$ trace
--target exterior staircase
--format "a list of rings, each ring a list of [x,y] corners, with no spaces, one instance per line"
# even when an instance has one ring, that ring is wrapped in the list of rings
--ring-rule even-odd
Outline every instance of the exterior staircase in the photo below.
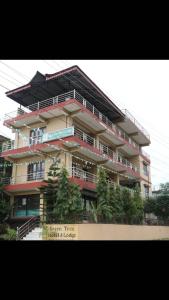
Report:
[[[36,227],[24,237],[23,238],[22,240],[42,240],[42,228]]]
[[[21,226],[19,227],[17,227],[17,235],[16,240],[42,240],[42,228],[40,226],[40,217],[33,217],[30,219],[25,223]]]

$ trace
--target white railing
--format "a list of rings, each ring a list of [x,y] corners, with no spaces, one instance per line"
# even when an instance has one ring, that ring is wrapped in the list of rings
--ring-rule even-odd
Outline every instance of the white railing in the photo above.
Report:
[[[76,136],[83,141],[94,147],[96,147],[96,142],[95,138],[92,137],[84,132],[78,128],[75,127],[74,132],[74,136]]]
[[[142,149],[140,151],[141,154],[149,160],[150,160],[150,156],[147,152]]]
[[[34,145],[39,144],[43,142],[42,140],[42,136],[40,137],[32,137],[26,138],[25,136],[23,140],[22,138],[22,143],[18,144],[20,145],[18,147],[17,145],[13,143],[9,144],[3,144],[2,148],[2,152],[4,152],[9,150],[20,149],[18,148],[28,147]]]
[[[45,175],[45,172],[43,171],[39,171],[41,172],[36,172],[28,173],[23,175],[12,177],[1,178],[2,182],[5,184],[10,184],[23,183],[31,181],[36,181],[44,179]]]
[[[131,120],[143,134],[150,140],[150,136],[146,129],[134,118],[134,116],[126,109],[121,110],[123,111],[127,118]]]
[[[73,167],[70,170],[69,168],[69,173],[71,177],[82,179],[82,180],[91,182],[96,183],[97,181],[97,176],[89,172],[83,170],[79,168]]]
[[[78,101],[92,113],[98,117],[101,121],[115,131],[117,135],[127,141],[127,142],[138,150],[140,148],[139,147],[136,142],[135,142],[121,129],[117,126],[104,115],[94,106],[82,96],[75,90],[62,94],[39,102],[35,103],[26,107],[22,107],[17,109],[19,110],[6,114],[5,115],[5,120],[9,119],[13,119],[19,115],[23,115],[43,108],[57,104],[71,99],[75,99]]]
[[[116,154],[113,150],[111,150],[108,146],[101,143],[99,143],[99,149],[101,153],[106,155],[110,157],[114,160],[116,160],[117,155]]]
[[[125,158],[120,155],[118,155],[118,163],[119,163],[127,167],[128,168],[129,168],[135,172],[138,172],[138,168],[133,164]]]

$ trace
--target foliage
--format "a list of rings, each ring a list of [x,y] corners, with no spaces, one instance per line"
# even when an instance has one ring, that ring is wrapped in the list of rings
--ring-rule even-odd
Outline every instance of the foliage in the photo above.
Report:
[[[143,200],[140,193],[140,188],[137,186],[134,191],[133,200],[136,209],[134,218],[132,219],[137,223],[141,224],[143,222],[144,216],[144,205]]]
[[[58,183],[57,200],[55,204],[54,213],[55,216],[58,222],[65,222],[72,223],[82,211],[82,202],[80,190],[79,186],[74,183],[71,183],[68,178],[68,173],[66,169],[62,167],[60,174],[58,178]]]
[[[97,196],[97,201],[95,202],[91,202],[91,210],[94,220],[97,224],[98,221],[104,221],[106,222],[111,220],[112,218],[112,211],[110,203],[109,191],[109,187],[105,171],[101,168],[100,167],[98,174],[98,180],[96,188]]]
[[[144,203],[144,212],[148,214],[153,213],[155,213],[156,201],[156,199],[151,197],[150,197],[146,199]]]
[[[166,221],[169,217],[169,195],[164,195],[166,194],[162,195],[161,195],[156,198],[156,203],[154,212],[156,216],[164,221]]]
[[[162,194],[169,194],[169,182],[168,182],[164,184],[160,184],[160,190]]]
[[[118,186],[116,187],[113,185],[109,187],[109,191],[110,203],[112,211],[112,221],[117,222],[121,222],[123,220],[124,214],[123,205],[123,201],[120,187]]]
[[[1,227],[2,225],[0,227],[0,240],[16,240],[16,230],[11,228],[6,224],[2,224],[6,226],[3,226],[3,228]]]
[[[41,188],[41,192],[43,192],[45,196],[46,210],[47,223],[53,221],[51,222],[64,223],[71,223],[75,221],[82,212],[82,202],[80,189],[78,185],[71,183],[68,177],[68,171],[64,168],[60,169],[58,166],[59,160],[54,163],[56,164],[51,165],[48,175],[51,177],[46,180],[47,186]]]
[[[135,215],[136,215],[136,205],[130,191],[127,188],[123,188],[122,191],[123,206],[125,218],[125,222],[129,224],[131,224],[133,220]]]
[[[46,213],[46,217],[48,222],[48,217],[52,218],[53,214],[53,212],[57,197],[58,181],[58,177],[60,173],[60,169],[58,165],[60,161],[58,158],[50,167],[49,169],[48,176],[49,176],[47,180],[44,180],[45,183],[47,183],[47,186],[42,186],[40,189],[41,193],[43,193],[45,202],[44,210]]]
[[[10,207],[9,198],[4,192],[4,186],[2,182],[0,182],[0,223],[2,223],[6,220],[8,219],[10,211]]]

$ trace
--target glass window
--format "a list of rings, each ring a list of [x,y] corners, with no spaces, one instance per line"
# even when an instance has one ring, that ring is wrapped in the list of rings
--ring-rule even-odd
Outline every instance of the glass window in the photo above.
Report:
[[[30,140],[29,144],[32,145],[40,143],[42,143],[42,139],[44,132],[45,127],[41,128],[36,128],[30,131]]]
[[[143,171],[144,175],[148,176],[149,172],[148,171],[148,165],[144,163],[143,164]]]
[[[38,194],[36,195],[32,194],[34,195],[22,196],[15,196],[14,199],[14,216],[18,217],[29,216],[37,216],[39,215],[40,203],[40,195]]]
[[[27,174],[27,179],[28,181],[33,180],[42,179],[44,177],[44,173],[45,165],[44,161],[43,161],[36,163],[32,163],[28,165]]]

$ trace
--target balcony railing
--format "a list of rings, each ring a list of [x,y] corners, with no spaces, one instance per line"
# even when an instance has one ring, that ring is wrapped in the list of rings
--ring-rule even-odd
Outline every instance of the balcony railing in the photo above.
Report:
[[[138,168],[133,164],[125,158],[120,155],[118,155],[118,163],[119,163],[127,167],[128,168],[129,168],[135,172],[138,172]]]
[[[85,107],[93,114],[97,116],[100,120],[101,121],[108,126],[120,137],[126,141],[136,149],[139,150],[139,147],[137,143],[133,140],[121,129],[117,126],[104,115],[94,106],[82,96],[75,90],[62,94],[42,101],[32,104],[26,107],[18,108],[18,110],[7,114],[5,114],[5,120],[14,118],[18,116],[18,115],[22,115],[50,106],[66,101],[71,99],[75,99],[79,102]]]
[[[94,147],[96,147],[96,142],[95,138],[92,137],[84,132],[78,128],[75,127],[74,130],[74,136],[76,136],[83,141]]]
[[[118,159],[117,158],[117,154],[106,145],[105,145],[101,143],[99,143],[99,149],[101,153],[106,155],[110,157],[114,160]]]
[[[36,181],[44,179],[45,173],[44,171],[39,171],[41,172],[35,172],[22,175],[18,176],[12,177],[1,178],[2,183],[7,184],[5,185],[9,184],[24,183],[30,181]]]
[[[150,156],[147,152],[142,149],[140,151],[141,154],[149,160],[150,160]]]
[[[82,180],[91,182],[96,183],[97,181],[97,176],[89,172],[83,170],[79,168],[73,167],[70,170],[69,168],[69,173],[71,177],[82,179]]]
[[[134,118],[134,116],[126,109],[121,110],[123,111],[123,112],[126,116],[126,117],[132,121],[143,134],[150,140],[150,136],[146,129]]]
[[[5,185],[12,184],[12,185],[17,183],[20,184],[24,183],[29,182],[30,178],[31,178],[32,181],[44,179],[45,173],[46,172],[38,172],[36,173],[29,173],[25,175],[17,176],[14,178],[9,177],[5,178],[1,178],[1,183],[2,181]],[[77,178],[78,178],[86,182],[91,182],[96,184],[97,182],[98,177],[95,174],[88,172],[76,167],[72,167],[68,169],[68,174],[69,172],[70,177]],[[107,183],[108,181],[110,185],[116,185],[114,181],[111,179],[107,179]],[[122,186],[121,186],[121,188],[127,188]],[[48,173],[48,172],[46,173],[47,175]],[[20,178],[21,180],[21,181],[19,180]]]

